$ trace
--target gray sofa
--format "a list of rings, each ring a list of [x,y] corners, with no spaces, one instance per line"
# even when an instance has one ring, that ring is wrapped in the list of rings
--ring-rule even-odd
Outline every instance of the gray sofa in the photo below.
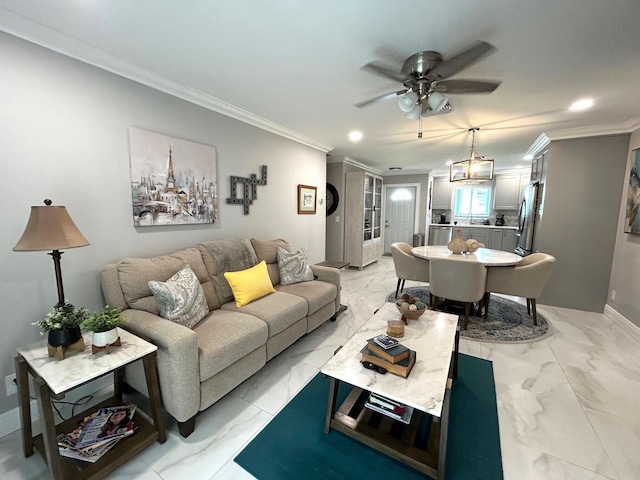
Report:
[[[193,247],[167,255],[148,258],[127,258],[117,263],[106,265],[101,272],[101,283],[106,303],[112,307],[122,308],[127,320],[122,327],[158,346],[157,359],[163,407],[177,421],[181,435],[185,437],[194,431],[196,415],[210,406],[263,367],[266,363],[300,338],[328,320],[334,320],[340,304],[340,275],[338,269],[311,265],[315,280],[281,286],[277,257],[278,246],[292,252],[291,244],[284,240],[229,239],[201,243]],[[205,318],[191,329],[160,317],[158,305],[148,285],[151,280],[164,282],[186,265],[190,265],[203,289],[209,311]],[[235,304],[231,289],[223,274],[228,271],[238,271],[257,264],[262,260],[266,261],[269,276],[276,291],[239,308]],[[135,389],[146,394],[147,390],[141,361],[126,368],[125,381]]]

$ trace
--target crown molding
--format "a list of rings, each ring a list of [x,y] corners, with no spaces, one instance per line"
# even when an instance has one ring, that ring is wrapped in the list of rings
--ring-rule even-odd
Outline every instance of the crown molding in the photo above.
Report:
[[[377,175],[383,175],[383,171],[372,167],[363,163],[359,161],[346,156],[333,156],[329,155],[327,158],[327,164],[338,163],[345,163]]]
[[[640,117],[636,117],[624,123],[594,126],[560,130],[552,131],[546,134],[551,141],[558,140],[590,137],[597,136],[603,136],[630,133],[639,128],[640,128]]]
[[[530,155],[532,159],[536,157],[541,151],[549,145],[550,141],[549,137],[543,132],[534,142],[527,151],[526,155]]]
[[[11,11],[4,7],[0,7],[0,30],[19,38],[101,69],[128,79],[240,121],[326,153],[333,150],[332,146],[319,143],[297,132],[246,111],[202,92],[162,77],[142,67],[115,56]]]

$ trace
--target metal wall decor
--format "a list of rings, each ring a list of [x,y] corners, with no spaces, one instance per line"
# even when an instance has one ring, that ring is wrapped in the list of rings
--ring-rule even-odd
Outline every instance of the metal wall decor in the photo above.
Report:
[[[251,174],[249,178],[233,176],[230,177],[230,197],[226,199],[226,204],[240,204],[244,205],[244,214],[249,215],[249,207],[257,197],[257,185],[267,185],[267,167],[265,164],[259,168],[261,168],[261,179],[257,179],[257,174]],[[238,198],[237,193],[237,188],[238,184],[241,184],[243,189],[242,198]]]

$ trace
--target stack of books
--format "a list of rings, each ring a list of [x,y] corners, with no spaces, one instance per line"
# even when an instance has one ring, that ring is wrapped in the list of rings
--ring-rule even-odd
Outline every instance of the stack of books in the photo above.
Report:
[[[365,407],[394,419],[402,422],[406,424],[410,423],[411,418],[414,408],[387,398],[374,393],[371,393],[368,399],[365,403]]]
[[[379,335],[368,340],[366,346],[361,350],[362,362],[369,362],[385,369],[391,373],[407,378],[415,363],[416,357],[416,352],[399,343],[398,340],[387,335]]]
[[[111,449],[121,439],[135,433],[136,427],[133,418],[137,405],[130,404],[114,407],[102,408],[85,418],[83,422],[72,432],[67,434],[61,434],[58,438],[59,452],[61,456],[94,463]]]

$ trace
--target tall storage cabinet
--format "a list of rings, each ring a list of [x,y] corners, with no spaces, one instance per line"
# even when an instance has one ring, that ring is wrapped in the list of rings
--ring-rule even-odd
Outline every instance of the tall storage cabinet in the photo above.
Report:
[[[381,220],[382,222],[382,178],[366,172],[349,172],[346,174],[345,205],[344,219],[345,225],[344,260],[352,265],[361,269],[365,266],[376,261],[381,258],[383,251]]]

